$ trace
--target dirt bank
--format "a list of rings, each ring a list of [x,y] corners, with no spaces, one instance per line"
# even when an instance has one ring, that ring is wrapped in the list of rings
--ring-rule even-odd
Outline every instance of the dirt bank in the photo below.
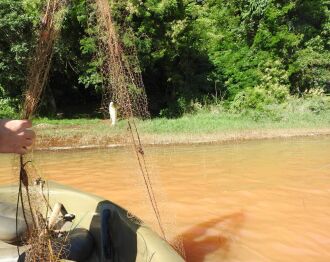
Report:
[[[310,129],[269,129],[247,130],[240,130],[219,132],[215,133],[195,134],[180,133],[178,134],[141,134],[141,138],[144,145],[149,145],[184,144],[209,143],[218,143],[234,141],[263,139],[280,138],[287,138],[307,136],[311,136],[330,135],[330,128],[314,129],[308,128]],[[128,134],[106,133],[93,133],[92,130],[83,130],[83,132],[76,132],[72,126],[64,133],[58,134],[55,129],[51,133],[51,129],[47,128],[47,132],[43,131],[44,127],[37,127],[36,130],[38,137],[36,142],[35,149],[40,150],[57,150],[64,149],[87,148],[99,148],[106,147],[121,146],[130,144],[130,137]]]

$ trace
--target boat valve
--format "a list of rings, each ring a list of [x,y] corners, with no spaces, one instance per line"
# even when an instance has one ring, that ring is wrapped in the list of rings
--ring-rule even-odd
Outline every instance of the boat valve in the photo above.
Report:
[[[63,218],[66,222],[67,221],[71,222],[75,219],[75,215],[74,214],[70,214],[68,213],[64,215]]]

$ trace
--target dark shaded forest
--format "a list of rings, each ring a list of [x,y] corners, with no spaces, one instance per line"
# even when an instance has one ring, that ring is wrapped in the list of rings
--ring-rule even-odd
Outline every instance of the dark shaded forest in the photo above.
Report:
[[[267,105],[284,103],[291,96],[303,97],[307,94],[321,96],[330,92],[330,1],[326,0],[189,0],[110,0],[114,18],[124,49],[136,48],[149,102],[149,110],[153,116],[176,117],[190,111],[197,104],[201,105],[220,102],[234,112],[241,112],[247,109],[263,111]],[[103,59],[98,54],[98,44],[95,35],[99,27],[92,19],[96,11],[92,0],[71,0],[65,15],[61,36],[56,45],[50,77],[39,112],[40,116],[63,117],[101,116],[102,78],[99,70]],[[0,0],[0,117],[14,117],[20,109],[20,103],[25,86],[25,79],[28,66],[36,41],[36,33],[40,25],[43,0]]]

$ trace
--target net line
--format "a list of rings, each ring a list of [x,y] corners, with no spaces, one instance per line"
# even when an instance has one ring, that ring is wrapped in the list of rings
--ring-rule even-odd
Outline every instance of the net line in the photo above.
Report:
[[[110,101],[115,103],[121,116],[127,120],[128,128],[140,171],[153,210],[156,217],[159,229],[163,238],[167,241],[157,202],[150,177],[144,151],[134,117],[146,118],[149,117],[147,98],[143,84],[141,72],[138,66],[136,50],[132,47],[129,56],[125,53],[115,27],[111,13],[111,9],[108,0],[95,0],[97,17],[97,22],[100,27],[98,31],[99,44],[101,54],[104,58],[101,72],[103,77],[104,92],[103,104],[108,105]],[[131,65],[132,59],[135,66],[134,69]]]
[[[43,193],[44,197],[41,202],[38,198],[36,187],[40,187],[42,192],[44,185],[36,183],[34,179],[35,173],[31,167],[33,161],[27,156],[19,155],[19,184],[17,197],[16,214],[16,233],[17,237],[19,205],[21,203],[22,212],[28,232],[28,237],[24,240],[25,244],[31,246],[26,252],[25,261],[57,261],[66,256],[65,238],[60,239],[55,237],[51,234],[47,220],[49,204]],[[43,12],[43,16],[39,30],[39,33],[34,53],[29,62],[26,80],[26,90],[24,94],[24,103],[22,107],[21,116],[22,119],[31,119],[37,108],[42,94],[47,82],[52,61],[54,45],[59,35],[62,20],[67,2],[66,0],[47,0],[44,5]],[[46,213],[44,217],[42,214],[42,206],[46,205]],[[33,227],[29,227],[27,215],[31,218]],[[25,201],[28,205],[28,209],[25,208]],[[19,248],[17,247],[18,256],[20,256]]]

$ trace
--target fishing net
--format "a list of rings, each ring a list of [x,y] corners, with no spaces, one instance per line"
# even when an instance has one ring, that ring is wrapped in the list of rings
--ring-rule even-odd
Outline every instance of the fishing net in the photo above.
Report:
[[[93,10],[90,21],[97,24],[98,29],[96,35],[98,42],[98,57],[101,61],[100,72],[103,77],[103,91],[102,108],[107,113],[110,102],[114,103],[120,117],[127,122],[127,136],[131,142],[134,157],[136,160],[138,176],[136,181],[145,189],[145,194],[154,216],[154,221],[147,222],[164,239],[169,242],[183,255],[183,248],[180,240],[176,237],[176,242],[170,241],[171,236],[175,235],[174,219],[172,214],[165,215],[164,201],[159,200],[165,198],[162,194],[160,181],[151,172],[136,123],[137,118],[149,118],[147,98],[143,83],[136,50],[134,45],[124,46],[121,41],[111,14],[111,9],[108,0],[93,0],[88,3]],[[44,184],[38,180],[37,172],[33,165],[32,158],[20,156],[20,174],[18,200],[21,204],[23,210],[27,208],[33,222],[33,227],[29,229],[29,236],[25,243],[31,247],[27,252],[26,261],[57,261],[61,258],[65,258],[67,254],[66,237],[52,230],[47,219],[51,210],[45,191]],[[66,5],[66,0],[48,0],[45,7],[36,51],[30,64],[27,79],[27,89],[21,118],[27,119],[31,118],[37,107],[43,90],[46,84],[51,64],[54,44],[59,34],[59,29]],[[134,216],[128,214],[133,220],[138,221]],[[32,183],[32,181],[39,181],[39,183]],[[128,28],[125,33],[130,33]]]
[[[96,37],[98,38],[99,54],[98,54],[102,61],[101,71],[103,78],[103,108],[108,108],[109,103],[112,102],[116,105],[119,115],[127,121],[128,136],[132,146],[137,162],[137,168],[139,171],[137,182],[145,189],[146,199],[148,199],[154,214],[155,220],[148,221],[149,225],[157,232],[177,250],[183,255],[184,251],[180,239],[170,241],[171,237],[175,234],[175,223],[173,214],[165,212],[165,196],[161,189],[162,188],[160,180],[151,171],[145,150],[142,143],[136,122],[137,118],[149,118],[147,98],[143,82],[136,49],[134,44],[124,45],[119,35],[118,26],[126,35],[133,34],[126,25],[116,24],[113,20],[111,7],[108,0],[95,0],[94,10],[95,8],[94,16],[91,20],[95,22],[98,26]]]
[[[119,39],[115,25],[112,18],[109,3],[108,1],[100,0],[95,0],[95,7],[96,11],[94,19],[98,26],[96,36],[99,39],[98,44],[99,44],[98,55],[102,61],[101,69],[101,73],[103,77],[102,107],[106,112],[110,102],[113,102],[116,106],[118,113],[122,118],[127,119],[134,117],[146,118],[149,117],[148,104],[137,55],[134,45],[124,47]]]
[[[26,252],[25,257],[25,261],[58,261],[61,257],[65,257],[66,250],[65,237],[60,237],[51,230],[49,222],[47,219],[50,209],[47,197],[44,192],[44,185],[38,177],[38,173],[34,167],[31,155],[22,157],[22,154],[19,158],[19,186],[17,202],[17,214],[20,206],[26,223],[28,233],[28,237],[24,241],[26,245],[30,247]],[[32,56],[28,67],[27,82],[27,86],[25,94],[25,100],[22,109],[22,119],[30,119],[34,113],[39,103],[42,92],[47,82],[53,54],[53,48],[56,40],[59,34],[61,22],[65,11],[66,0],[48,0],[43,10],[43,16],[39,31],[39,35],[34,55]],[[29,225],[27,221],[30,219],[33,222]],[[18,219],[16,216],[16,223]]]
[[[47,82],[53,54],[53,48],[60,31],[60,27],[65,10],[66,0],[48,0],[44,11],[44,15],[42,19],[38,40],[34,55],[31,58],[28,67],[29,68],[27,78],[27,87],[25,95],[25,99],[22,112],[22,118],[27,119],[31,118],[37,107],[43,90],[45,87]]]

